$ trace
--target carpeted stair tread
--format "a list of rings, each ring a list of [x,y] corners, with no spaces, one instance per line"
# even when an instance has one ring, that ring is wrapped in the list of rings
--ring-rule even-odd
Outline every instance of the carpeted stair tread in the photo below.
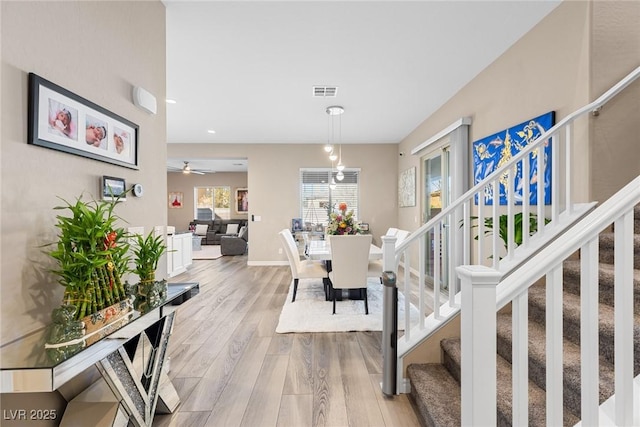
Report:
[[[512,426],[512,368],[510,363],[503,358],[497,355],[496,363],[497,373],[497,417],[499,426]],[[529,381],[529,426],[544,426],[546,418],[546,398],[544,390],[531,381]],[[445,365],[455,379],[460,378],[461,346],[460,339],[456,338],[449,338],[441,341],[441,347],[445,355],[445,359],[451,359]],[[574,425],[580,420],[568,411],[565,411],[565,425]]]
[[[613,306],[600,303],[599,308],[599,339],[600,355],[606,359],[609,363],[613,364],[615,356],[614,348],[615,330],[615,315]],[[578,346],[580,342],[580,297],[572,293],[563,292],[563,337]],[[529,319],[546,326],[545,312],[546,298],[544,286],[535,285],[529,288]],[[634,315],[634,349],[636,356],[634,362],[634,370],[636,375],[640,373],[640,311],[636,311]]]
[[[614,306],[614,282],[615,278],[614,271],[614,264],[599,263],[599,299],[600,303],[606,304]],[[563,269],[564,291],[580,295],[580,260],[566,260],[563,265]],[[640,312],[640,270],[634,269],[634,308],[636,312]]]
[[[580,348],[576,344],[564,339],[563,350],[564,397],[564,405],[578,417],[580,413],[580,399],[581,393],[580,384],[581,380],[580,363]],[[544,389],[546,382],[546,337],[544,325],[530,321],[528,338],[529,346],[529,379]],[[512,335],[511,314],[497,314],[498,344],[498,353],[511,363]],[[614,375],[613,366],[605,359],[601,357],[599,365],[600,371],[600,399],[601,403],[613,394],[614,386]]]
[[[613,249],[615,244],[614,233],[610,232],[604,232],[599,235],[599,261],[603,263],[614,264],[614,253]],[[634,269],[640,269],[640,234],[635,234],[633,239],[634,255]]]
[[[459,385],[442,364],[410,364],[406,370],[411,383],[411,397],[420,414],[425,425],[429,427],[456,427],[461,425],[461,410],[460,406],[461,398]]]

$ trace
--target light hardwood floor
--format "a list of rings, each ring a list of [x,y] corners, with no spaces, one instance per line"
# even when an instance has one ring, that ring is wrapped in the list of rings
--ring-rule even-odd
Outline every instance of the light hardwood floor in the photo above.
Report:
[[[420,426],[406,394],[386,399],[380,389],[382,362],[380,332],[277,334],[275,328],[291,282],[289,267],[248,267],[246,255],[210,260],[196,260],[187,272],[173,278],[169,282],[200,282],[200,294],[180,306],[169,347],[170,375],[182,402],[174,414],[156,416],[153,426],[242,426],[259,427],[282,426]]]

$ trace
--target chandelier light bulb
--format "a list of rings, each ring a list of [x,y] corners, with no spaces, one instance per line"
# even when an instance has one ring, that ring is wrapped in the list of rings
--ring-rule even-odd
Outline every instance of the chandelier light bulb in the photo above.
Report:
[[[329,186],[331,190],[335,190],[337,186],[337,183],[336,183],[334,178],[333,177]]]
[[[330,144],[326,144],[324,147],[325,152],[329,153],[333,152],[333,146]]]
[[[335,177],[338,181],[342,181],[344,179],[344,175],[342,171],[339,171],[336,175],[336,177]]]
[[[336,165],[336,169],[339,171],[343,171],[345,168],[345,166],[340,162]]]
[[[332,162],[336,160],[337,160],[338,157],[335,153],[331,153],[329,156],[329,158]]]

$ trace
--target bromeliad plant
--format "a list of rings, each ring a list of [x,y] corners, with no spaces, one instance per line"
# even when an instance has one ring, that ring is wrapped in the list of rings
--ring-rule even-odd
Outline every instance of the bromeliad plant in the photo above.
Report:
[[[126,231],[115,224],[119,219],[114,213],[114,209],[118,202],[118,198],[111,201],[97,201],[85,202],[78,198],[74,204],[61,199],[67,205],[54,207],[55,210],[66,210],[70,212],[70,216],[57,215],[58,242],[50,244],[56,247],[48,253],[58,262],[58,268],[52,271],[59,277],[58,281],[65,289],[62,304],[76,307],[75,318],[78,320],[128,298],[120,276],[129,271],[128,263],[130,259],[127,253],[130,245],[126,242]]]

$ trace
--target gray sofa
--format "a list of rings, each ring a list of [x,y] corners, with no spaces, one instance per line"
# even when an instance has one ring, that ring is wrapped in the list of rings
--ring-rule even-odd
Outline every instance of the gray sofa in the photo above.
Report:
[[[242,255],[246,253],[248,245],[248,226],[243,226],[240,230],[239,234],[237,236],[233,236],[225,235],[221,236],[221,255]]]
[[[192,226],[195,230],[197,224],[207,225],[207,230],[203,234],[195,233],[202,237],[202,244],[207,245],[217,245],[221,244],[221,238],[224,236],[236,236],[238,233],[227,233],[227,228],[229,224],[237,224],[238,232],[242,227],[247,225],[247,219],[223,219],[216,215],[213,220],[194,220],[190,222],[190,229]]]

